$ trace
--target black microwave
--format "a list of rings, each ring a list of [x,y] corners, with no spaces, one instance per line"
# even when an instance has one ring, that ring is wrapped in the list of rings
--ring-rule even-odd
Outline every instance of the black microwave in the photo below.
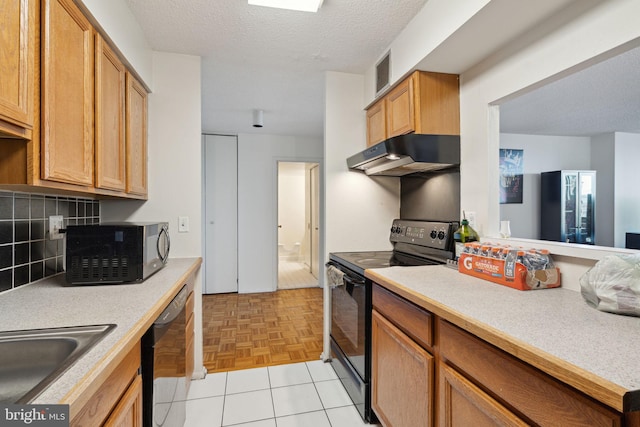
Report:
[[[91,225],[69,225],[66,229],[66,281],[71,284],[102,284],[136,282],[141,282],[162,268],[167,262],[170,246],[167,222],[122,222],[120,223],[106,223]]]

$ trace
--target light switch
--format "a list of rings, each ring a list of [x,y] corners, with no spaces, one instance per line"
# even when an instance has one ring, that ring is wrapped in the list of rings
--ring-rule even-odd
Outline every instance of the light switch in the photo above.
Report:
[[[474,211],[467,211],[466,213],[466,217],[470,226],[476,230],[477,230],[476,216],[476,212]]]
[[[189,217],[185,216],[181,216],[179,217],[178,226],[178,232],[184,233],[189,231]]]

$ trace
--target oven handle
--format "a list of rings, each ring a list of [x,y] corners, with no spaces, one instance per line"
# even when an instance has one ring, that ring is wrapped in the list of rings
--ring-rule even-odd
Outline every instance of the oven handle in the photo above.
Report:
[[[345,286],[346,291],[350,294],[349,295],[353,296],[353,292],[354,288],[363,287],[365,286],[365,282],[364,280],[360,280],[354,279],[346,275],[344,275],[343,279]]]

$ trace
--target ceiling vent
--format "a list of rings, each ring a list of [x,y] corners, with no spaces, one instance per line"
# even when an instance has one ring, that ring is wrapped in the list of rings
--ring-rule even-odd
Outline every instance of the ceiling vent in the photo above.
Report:
[[[388,87],[390,82],[390,50],[376,65],[376,96]]]

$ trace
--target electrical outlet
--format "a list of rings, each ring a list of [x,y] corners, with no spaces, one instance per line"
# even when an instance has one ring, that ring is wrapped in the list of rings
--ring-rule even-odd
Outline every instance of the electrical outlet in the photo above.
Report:
[[[466,218],[468,221],[470,226],[476,230],[477,230],[476,217],[476,212],[472,211],[466,211]]]
[[[180,216],[178,222],[178,232],[184,233],[189,231],[189,217],[185,216]]]
[[[52,240],[62,239],[64,237],[60,230],[64,228],[64,219],[62,215],[49,216],[49,239]]]

